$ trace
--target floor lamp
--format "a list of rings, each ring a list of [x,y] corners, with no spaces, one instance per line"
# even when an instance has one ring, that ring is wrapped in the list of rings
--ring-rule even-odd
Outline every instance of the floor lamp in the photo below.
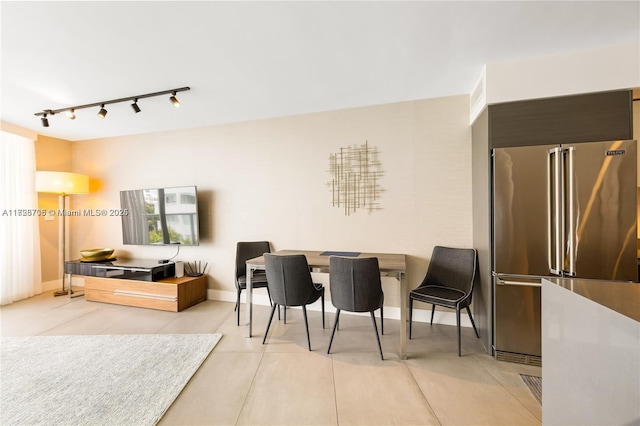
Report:
[[[83,194],[89,192],[89,180],[88,176],[69,172],[47,171],[36,171],[36,188],[38,192],[59,194],[59,198],[62,202],[62,214],[57,215],[61,216],[62,224],[62,290],[54,292],[54,296],[72,295],[71,282],[70,281],[68,290],[65,289],[65,272],[66,250],[66,226],[67,196],[71,194]]]

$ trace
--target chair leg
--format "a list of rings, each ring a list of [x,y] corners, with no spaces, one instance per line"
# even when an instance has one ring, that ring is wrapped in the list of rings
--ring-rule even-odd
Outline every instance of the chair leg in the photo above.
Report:
[[[409,339],[413,338],[412,337],[412,322],[413,304],[413,300],[410,296],[409,305]]]
[[[435,303],[433,306],[432,304],[431,320],[431,326],[433,323],[434,315],[436,306]]]
[[[308,343],[308,348],[310,352],[311,350],[311,348],[309,330],[307,316],[306,307],[304,304],[302,307],[305,325]]]
[[[263,340],[263,344],[265,344],[270,326],[275,312],[275,310],[278,305],[274,304],[272,307],[270,316]]]
[[[460,316],[460,310],[459,306],[456,306],[456,320],[457,324],[458,344],[458,356],[461,356],[461,335]]]
[[[325,329],[325,290],[323,287],[322,292],[321,300],[322,318],[322,328]]]
[[[466,309],[473,327],[477,338],[479,338],[479,334],[472,316],[470,310],[468,306],[467,305]]]
[[[287,320],[287,307],[285,306],[283,306],[283,312],[284,324],[286,324]]]
[[[330,352],[334,335],[338,325],[340,313],[340,309],[337,309],[336,312],[333,329],[332,331],[330,340],[329,345],[327,350],[327,354],[330,354]]]
[[[274,303],[273,302],[270,295],[269,286],[265,287],[267,291],[269,299],[270,305],[271,306],[273,306]],[[278,306],[278,320],[280,320],[280,309]]]
[[[384,319],[383,310],[383,306],[380,307],[380,312],[381,330],[381,334],[384,335]]]
[[[381,359],[382,360],[384,360],[381,345],[380,338],[378,332],[377,326],[374,313],[372,310],[371,312],[370,312],[373,325],[375,332],[376,337],[380,353]]]
[[[240,324],[240,304],[241,290],[237,290],[237,298],[236,302],[237,314],[237,326],[241,325]]]

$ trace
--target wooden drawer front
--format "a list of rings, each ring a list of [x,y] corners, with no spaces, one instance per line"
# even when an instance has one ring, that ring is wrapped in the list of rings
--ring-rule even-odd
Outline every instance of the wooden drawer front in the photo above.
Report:
[[[177,312],[178,310],[178,286],[175,284],[106,278],[92,277],[85,277],[85,300],[92,301],[163,310]]]
[[[178,292],[178,286],[175,284],[171,284],[156,282],[151,282],[132,280],[115,279],[111,278],[85,277],[85,290],[97,290],[111,292],[124,293],[129,292],[133,293],[146,294],[171,298],[177,298]]]
[[[176,312],[178,311],[178,304],[177,300],[170,300],[156,299],[148,297],[137,296],[133,296],[106,291],[97,290],[93,290],[85,288],[85,299],[89,301],[123,305],[129,306],[162,310]]]

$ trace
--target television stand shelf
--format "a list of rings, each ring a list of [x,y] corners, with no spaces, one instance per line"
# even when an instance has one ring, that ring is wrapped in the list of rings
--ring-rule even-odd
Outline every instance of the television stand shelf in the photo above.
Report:
[[[91,301],[178,312],[206,300],[207,290],[207,280],[206,275],[195,277],[164,277],[156,273],[151,280],[148,275],[138,276],[134,275],[130,278],[118,278],[118,276],[128,276],[121,273],[112,277],[105,273],[104,263],[90,263],[75,261],[65,262],[65,273],[84,275],[84,295],[86,300]],[[132,266],[128,266],[128,271],[139,272],[144,268]],[[115,268],[108,268],[113,272]],[[132,265],[136,261],[130,261]]]

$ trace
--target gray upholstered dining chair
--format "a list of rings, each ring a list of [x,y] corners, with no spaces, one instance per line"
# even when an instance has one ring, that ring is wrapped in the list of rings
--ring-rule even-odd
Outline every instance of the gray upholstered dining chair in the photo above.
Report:
[[[304,255],[286,255],[264,254],[268,287],[273,304],[262,344],[266,343],[269,330],[276,308],[292,306],[302,306],[309,352],[311,348],[306,306],[321,298],[322,320],[322,327],[325,328],[324,287],[320,284],[313,283],[308,263]]]
[[[238,242],[237,245],[235,265],[235,281],[237,292],[236,304],[234,310],[237,310],[237,325],[240,326],[240,302],[241,292],[246,289],[246,261],[253,258],[261,256],[265,253],[270,253],[270,243],[267,241],[256,241],[254,242]],[[269,290],[267,284],[267,279],[264,271],[255,271],[252,276],[252,288],[267,288],[267,293]]]
[[[384,359],[374,313],[375,310],[380,309],[381,327],[381,333],[384,334],[383,310],[384,296],[382,289],[378,259],[374,257],[370,258],[350,258],[331,256],[330,261],[330,290],[332,303],[336,308],[336,315],[327,353],[330,353],[334,336],[339,324],[340,311],[344,310],[351,312],[370,312],[381,358]]]
[[[409,340],[412,336],[412,324],[413,304],[414,300],[432,304],[431,321],[432,325],[436,305],[455,309],[456,315],[458,342],[458,355],[461,356],[460,310],[465,307],[476,335],[479,339],[479,335],[469,308],[471,301],[475,282],[478,277],[477,251],[473,249],[455,248],[436,246],[433,251],[426,275],[419,287],[411,291],[409,297]]]

